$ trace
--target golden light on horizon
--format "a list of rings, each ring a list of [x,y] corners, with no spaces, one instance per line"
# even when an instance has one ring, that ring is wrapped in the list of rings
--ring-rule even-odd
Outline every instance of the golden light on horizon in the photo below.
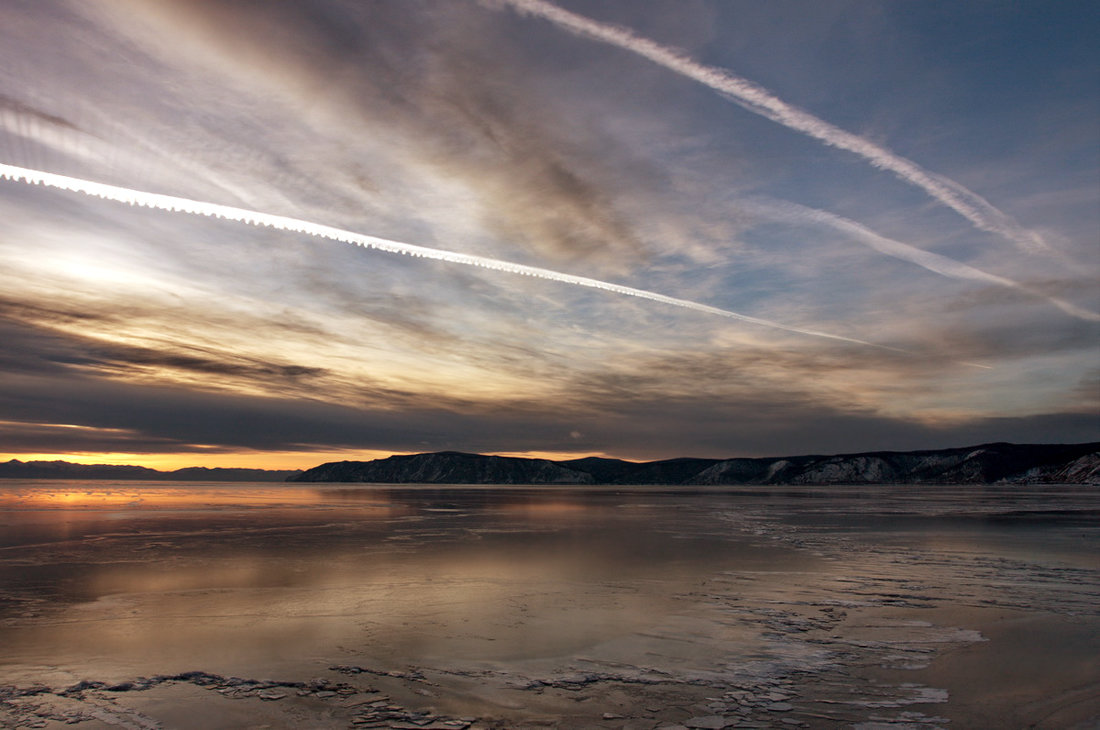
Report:
[[[305,470],[327,462],[342,461],[367,461],[414,453],[373,450],[335,450],[331,451],[274,451],[270,452],[254,451],[205,453],[199,452],[136,453],[130,452],[18,453],[0,454],[0,463],[15,459],[24,463],[35,461],[62,461],[84,465],[117,465],[138,466],[164,471],[193,467],[218,468],[239,468],[277,470]],[[616,458],[602,453],[530,451],[526,452],[492,452],[485,455],[560,461],[590,457]]]
[[[238,468],[282,470],[307,469],[329,461],[355,460],[368,460],[390,456],[392,452],[354,450],[356,451],[286,452],[282,451],[266,452],[253,451],[204,453],[198,452],[135,453],[131,452],[99,452],[0,454],[0,462],[16,459],[23,462],[40,461],[63,461],[85,465],[131,465],[166,471],[192,467],[221,468]]]

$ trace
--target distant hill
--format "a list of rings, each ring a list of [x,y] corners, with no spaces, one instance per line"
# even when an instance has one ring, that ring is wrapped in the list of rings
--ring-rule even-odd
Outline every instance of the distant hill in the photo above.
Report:
[[[756,485],[905,484],[1100,484],[1100,443],[1063,445],[994,443],[960,448],[904,452],[885,451],[826,456],[816,455],[758,458],[710,459],[684,458],[650,462],[635,462],[594,457],[560,461],[490,456],[456,452],[444,452],[397,456],[365,462],[351,461],[325,463],[292,477],[290,481],[455,484]]]
[[[586,472],[569,468],[562,462],[535,459],[489,456],[456,452],[440,452],[427,454],[394,456],[367,462],[342,461],[326,463],[298,475],[292,481],[406,483],[465,484],[510,484],[514,483],[537,484],[549,483],[566,484],[584,484],[595,483],[592,475]]]
[[[61,461],[34,461],[24,462],[14,459],[0,464],[0,478],[47,479],[91,479],[169,481],[285,481],[300,474],[301,470],[268,470],[258,469],[189,467],[171,471],[161,471],[139,466],[123,465],[87,465]]]

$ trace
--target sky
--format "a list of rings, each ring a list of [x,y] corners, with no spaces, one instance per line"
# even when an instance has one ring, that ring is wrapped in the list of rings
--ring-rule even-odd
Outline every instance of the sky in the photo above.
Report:
[[[298,0],[5,0],[0,15],[0,459],[63,459],[88,463],[306,468],[327,461],[445,450],[561,458],[597,455],[639,460],[923,449],[1003,441],[1036,443],[1100,441],[1100,45],[1100,5],[1063,0],[892,3],[768,0]],[[213,205],[277,216],[280,227],[249,224],[256,217]]]

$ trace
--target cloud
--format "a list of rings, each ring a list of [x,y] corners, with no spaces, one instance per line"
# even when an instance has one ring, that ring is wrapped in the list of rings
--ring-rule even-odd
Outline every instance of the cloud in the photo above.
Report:
[[[319,367],[262,360],[240,352],[166,342],[161,348],[126,344],[65,332],[64,325],[79,321],[78,331],[97,325],[96,329],[106,329],[115,317],[103,317],[87,311],[76,316],[26,305],[10,307],[0,300],[0,332],[9,346],[0,357],[0,366],[5,372],[26,374],[85,375],[137,380],[142,374],[155,374],[159,379],[172,380],[172,373],[196,378],[207,389],[262,382],[269,387],[286,390],[291,383],[327,376],[329,371]]]
[[[755,214],[787,222],[826,226],[846,234],[853,240],[886,255],[915,264],[929,271],[951,278],[1004,287],[1047,302],[1073,317],[1086,321],[1100,322],[1100,314],[1078,306],[1059,297],[1050,295],[1039,289],[974,267],[947,257],[883,236],[856,222],[835,214],[785,201],[754,199],[738,201],[738,206]]]
[[[586,277],[474,255],[448,251],[361,234],[313,222],[196,200],[158,194],[30,169],[0,163],[0,179],[12,180],[34,185],[42,185],[123,203],[174,212],[218,218],[315,236],[371,249],[543,279],[642,299],[802,335],[834,340],[869,347],[898,349],[846,336],[776,322],[653,292]]]
[[[406,451],[436,450],[601,452],[643,459],[678,456],[782,455],[812,450],[822,452],[887,448],[927,448],[990,440],[1086,440],[1097,437],[1096,418],[1086,411],[993,417],[977,401],[969,411],[940,415],[921,400],[939,394],[946,378],[958,378],[958,367],[946,360],[908,358],[880,350],[868,354],[825,342],[813,351],[740,345],[722,350],[632,353],[596,366],[588,359],[566,362],[542,388],[481,395],[472,389],[445,393],[425,388],[403,392],[366,378],[258,359],[233,351],[198,350],[188,345],[158,349],[120,345],[49,328],[47,320],[69,321],[65,311],[14,310],[0,333],[6,343],[0,397],[8,452],[42,453],[71,451],[188,452],[207,455],[238,450],[301,451],[343,449]],[[522,353],[524,368],[546,353]],[[94,313],[83,318],[85,329],[97,330]],[[490,365],[506,368],[490,350]],[[134,377],[143,371],[152,372],[153,378]]]
[[[19,127],[26,125],[30,122],[38,122],[47,126],[71,132],[82,132],[79,127],[68,120],[56,115],[36,109],[16,99],[0,94],[0,118],[9,132],[20,133]],[[26,136],[36,136],[42,133],[38,132],[27,132]]]
[[[17,99],[0,94],[0,132],[23,139],[23,148],[37,144],[46,149],[57,150],[66,155],[94,162],[103,162],[107,156],[104,143],[67,119],[36,108]],[[23,154],[28,154],[25,148]]]
[[[570,121],[531,84],[527,61],[498,39],[492,17],[460,5],[421,3],[373,4],[166,2],[151,3],[122,0],[89,5],[89,16],[109,31],[122,33],[161,62],[168,61],[189,73],[198,69],[271,107],[280,105],[313,135],[310,144],[325,140],[336,145],[341,169],[312,169],[312,162],[286,150],[283,162],[292,160],[311,184],[337,191],[341,177],[346,188],[339,191],[349,208],[361,208],[363,191],[378,199],[382,210],[403,204],[400,177],[407,177],[419,198],[427,197],[432,186],[466,199],[450,219],[419,207],[408,214],[431,221],[437,231],[456,230],[459,217],[470,219],[474,234],[484,227],[507,240],[513,254],[526,251],[557,262],[582,262],[606,271],[623,271],[623,258],[645,258],[645,246],[613,198],[619,175],[603,164],[614,138]],[[267,128],[260,133],[274,145],[296,144],[280,138],[296,131]],[[279,175],[291,172],[280,164]]]
[[[566,10],[543,0],[484,0],[486,6],[507,5],[522,13],[541,17],[573,33],[622,48],[715,90],[750,111],[837,148],[851,152],[869,161],[874,167],[892,172],[899,178],[923,190],[936,200],[960,214],[979,229],[997,234],[1013,242],[1024,250],[1035,251],[1048,248],[1039,235],[1025,229],[982,197],[949,178],[925,170],[915,163],[869,140],[841,129],[780,99],[762,87],[724,70],[698,63],[681,52],[637,35],[627,29],[602,23]]]
[[[213,393],[92,379],[60,379],[29,376],[8,379],[0,388],[0,407],[11,421],[1,430],[34,434],[16,441],[11,448],[32,452],[105,450],[135,452],[229,451],[247,449],[294,451],[345,449],[420,451],[428,450],[601,452],[646,459],[690,455],[711,457],[785,455],[805,452],[807,442],[820,454],[857,450],[932,448],[997,440],[1029,442],[1084,441],[1100,439],[1100,424],[1094,413],[1039,414],[1015,417],[981,417],[939,424],[808,403],[801,398],[748,398],[731,404],[708,397],[638,398],[591,405],[611,406],[603,410],[562,408],[549,412],[540,405],[490,409],[448,408],[446,403],[425,403],[400,409],[347,408],[340,405],[279,398]],[[34,424],[70,423],[86,428],[30,428]]]

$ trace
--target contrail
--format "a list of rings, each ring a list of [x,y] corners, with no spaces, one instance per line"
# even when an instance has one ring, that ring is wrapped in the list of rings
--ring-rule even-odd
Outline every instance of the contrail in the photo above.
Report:
[[[481,0],[488,5],[505,4],[520,12],[538,16],[575,34],[607,43],[639,55],[663,67],[711,88],[746,109],[793,130],[798,131],[832,146],[861,156],[877,168],[890,171],[902,180],[922,189],[932,197],[961,215],[979,229],[999,235],[1032,252],[1048,248],[1040,236],[1024,228],[981,196],[954,181],[926,170],[915,163],[871,141],[842,129],[782,100],[763,87],[723,69],[704,65],[690,58],[678,50],[637,35],[628,29],[603,23],[566,10],[544,0]]]
[[[788,202],[751,199],[738,204],[746,210],[773,219],[824,225],[849,235],[857,241],[875,250],[898,259],[910,262],[930,271],[946,277],[991,284],[1012,289],[1033,297],[1044,300],[1071,316],[1087,321],[1100,322],[1100,314],[1083,308],[1017,281],[987,272],[956,260],[883,236],[860,224],[847,218],[824,211]]]
[[[908,352],[901,349],[844,336],[787,325],[653,292],[594,279],[490,258],[426,247],[357,233],[304,220],[174,196],[158,194],[0,163],[0,179],[41,185],[123,203],[162,210],[237,221],[259,227],[269,227],[356,245],[366,248],[550,280],[648,300],[686,309],[798,334],[828,339],[897,352]]]

